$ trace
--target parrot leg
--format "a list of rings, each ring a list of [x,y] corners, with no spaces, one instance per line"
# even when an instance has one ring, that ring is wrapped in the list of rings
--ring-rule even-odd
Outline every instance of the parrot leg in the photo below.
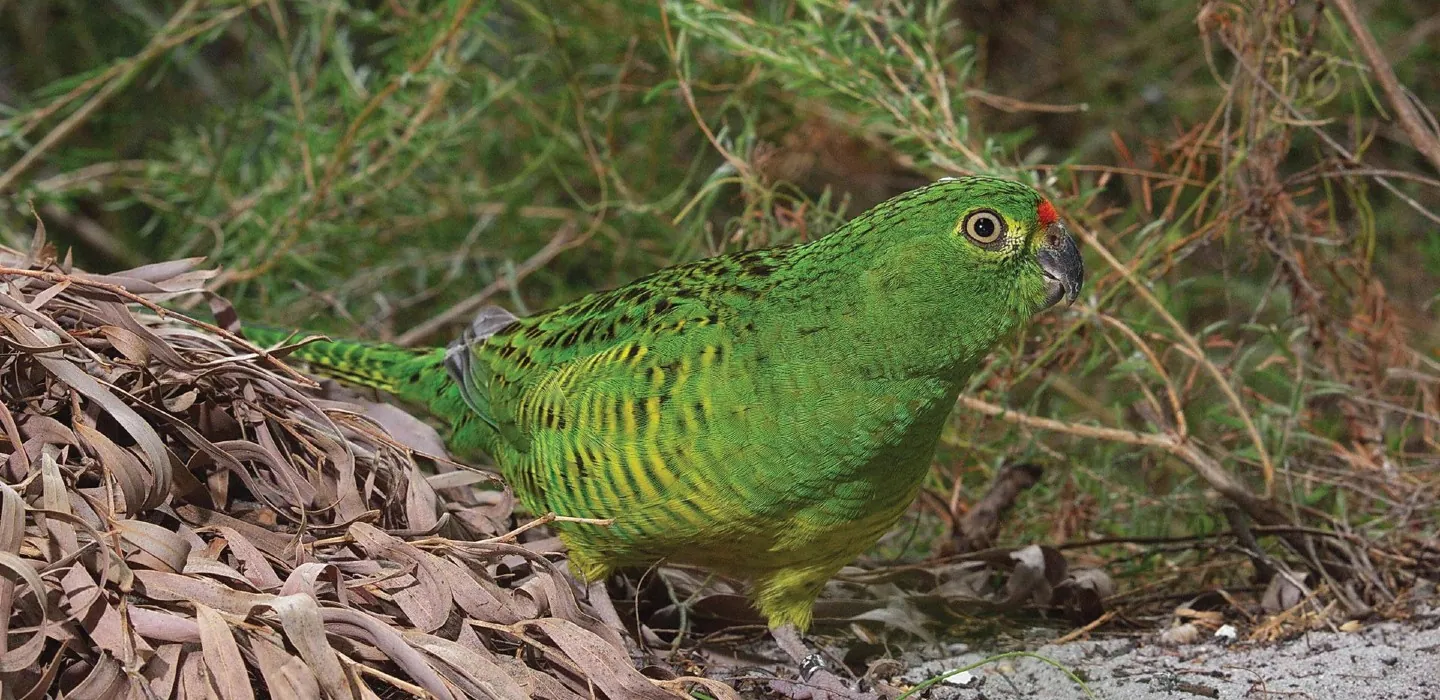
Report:
[[[811,651],[803,642],[798,628],[793,623],[770,629],[779,647],[799,665],[799,682],[777,682],[789,686],[783,689],[772,684],[774,688],[797,700],[878,700],[879,695],[854,689],[848,684],[826,668],[826,663],[818,653]]]

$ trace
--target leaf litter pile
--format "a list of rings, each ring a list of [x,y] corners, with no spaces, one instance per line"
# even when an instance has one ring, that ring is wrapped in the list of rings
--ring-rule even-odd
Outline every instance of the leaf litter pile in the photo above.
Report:
[[[195,269],[197,259],[160,263],[110,275],[86,274],[55,258],[40,231],[31,255],[0,247],[0,388],[5,446],[0,484],[0,690],[5,698],[216,697],[330,697],[665,698],[699,682],[720,698],[734,694],[714,681],[648,678],[635,669],[618,630],[602,623],[552,554],[554,541],[520,542],[510,529],[512,499],[490,476],[446,462],[433,430],[404,414],[318,398],[312,382],[226,331],[159,306],[182,295],[207,294],[218,319],[234,321],[227,303],[200,288],[212,273]]]

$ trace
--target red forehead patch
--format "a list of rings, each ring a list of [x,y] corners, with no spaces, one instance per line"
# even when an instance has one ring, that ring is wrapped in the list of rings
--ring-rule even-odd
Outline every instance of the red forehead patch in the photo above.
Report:
[[[1037,216],[1042,227],[1051,225],[1058,220],[1058,215],[1052,204],[1047,200],[1042,200],[1037,208]]]

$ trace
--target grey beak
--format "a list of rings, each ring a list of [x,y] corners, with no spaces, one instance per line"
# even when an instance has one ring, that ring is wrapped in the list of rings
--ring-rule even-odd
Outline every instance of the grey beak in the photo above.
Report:
[[[1047,308],[1064,298],[1068,305],[1073,303],[1078,296],[1084,280],[1083,260],[1073,239],[1061,222],[1054,222],[1045,230],[1041,245],[1036,253],[1036,260],[1047,279],[1048,291],[1045,304]]]

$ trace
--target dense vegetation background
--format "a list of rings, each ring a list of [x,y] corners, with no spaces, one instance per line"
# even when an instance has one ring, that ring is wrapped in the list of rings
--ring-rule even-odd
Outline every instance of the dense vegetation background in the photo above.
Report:
[[[1302,611],[1316,624],[1396,605],[1417,579],[1440,568],[1434,544],[1440,492],[1440,285],[1440,130],[1429,107],[1440,103],[1440,13],[1430,1],[1040,2],[757,1],[298,0],[0,0],[0,228],[8,245],[24,246],[38,216],[81,266],[97,271],[199,255],[226,270],[214,283],[249,318],[407,344],[445,343],[484,302],[531,312],[705,254],[820,236],[873,203],[941,176],[984,171],[1024,179],[1051,194],[1081,240],[1091,278],[1080,302],[1007,342],[961,402],[913,519],[880,547],[882,560],[953,550],[952,528],[1006,463],[1034,462],[1047,470],[1000,530],[1000,544],[1092,542],[1076,554],[1119,578],[1121,601],[1174,601],[1213,587],[1263,591],[1277,561],[1313,575],[1297,583],[1318,602]],[[1307,540],[1297,527],[1333,530],[1343,536]]]

